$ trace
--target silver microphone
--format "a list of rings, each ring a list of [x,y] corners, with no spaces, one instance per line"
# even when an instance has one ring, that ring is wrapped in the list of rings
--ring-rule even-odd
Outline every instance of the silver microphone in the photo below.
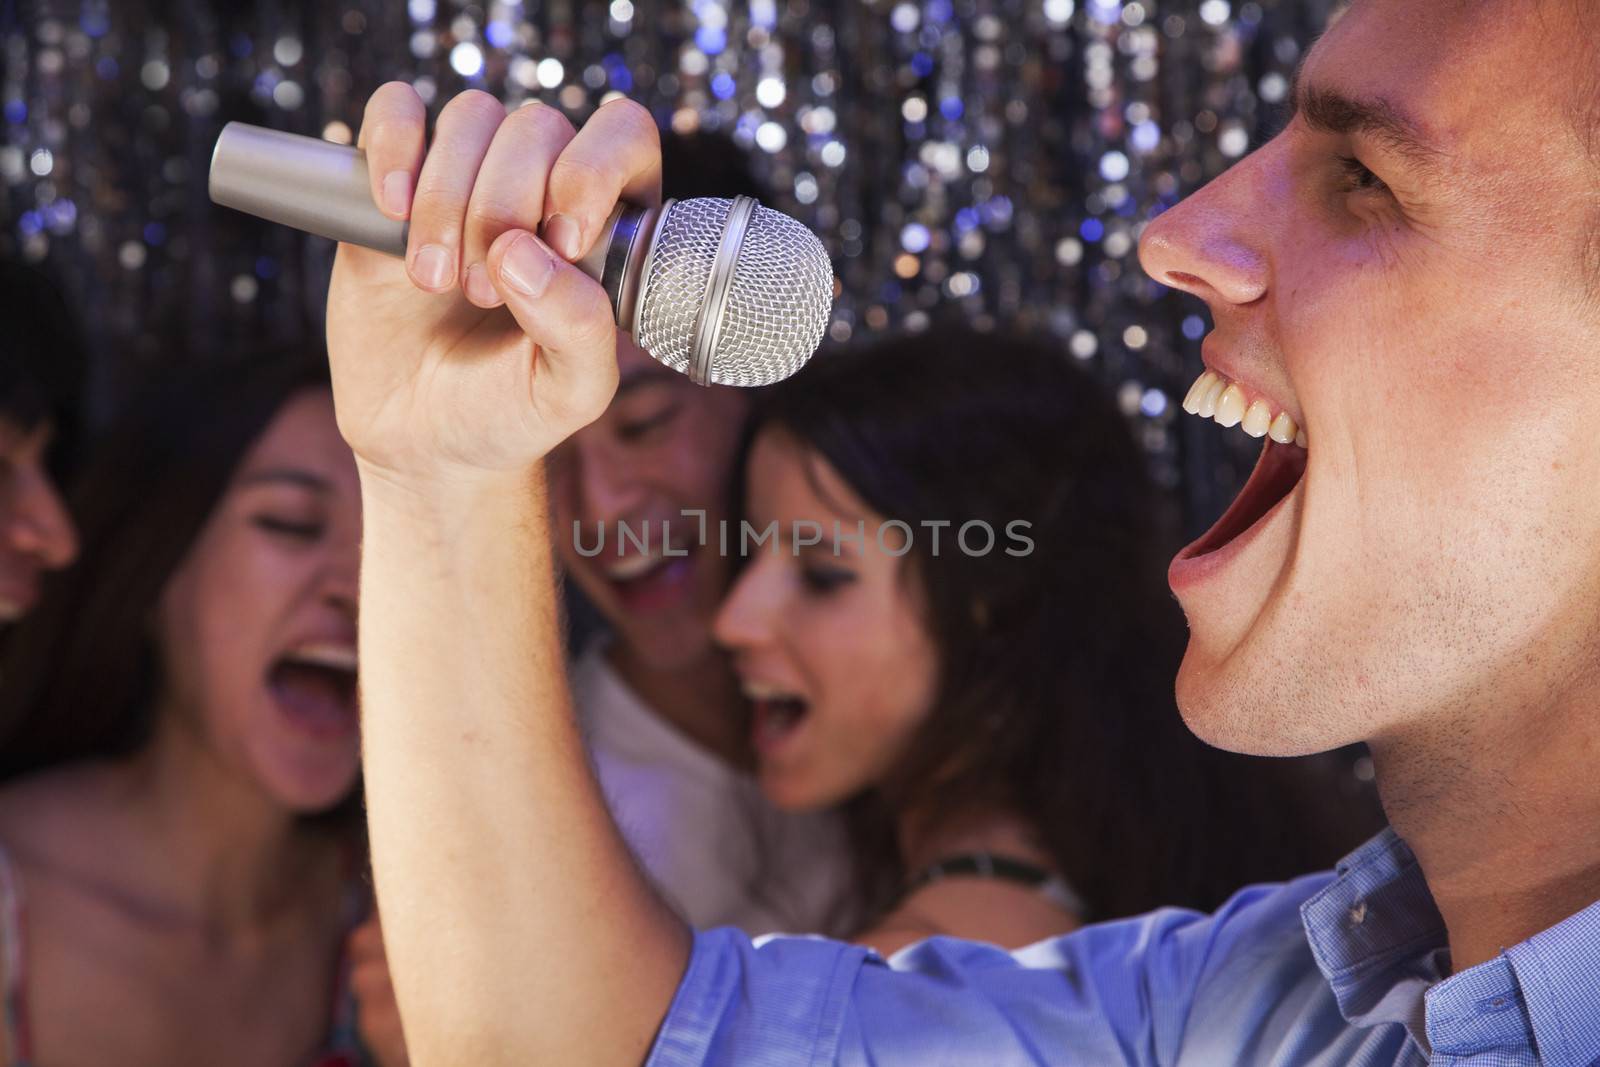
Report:
[[[796,220],[744,197],[668,200],[657,209],[619,203],[594,245],[575,265],[606,288],[619,327],[659,361],[700,384],[759,386],[779,382],[796,372],[817,349],[831,315],[833,278],[830,260],[818,237]],[[372,200],[365,154],[356,148],[232,121],[218,139],[210,168],[209,189],[212,202],[318,235],[404,257],[409,224],[386,217]]]

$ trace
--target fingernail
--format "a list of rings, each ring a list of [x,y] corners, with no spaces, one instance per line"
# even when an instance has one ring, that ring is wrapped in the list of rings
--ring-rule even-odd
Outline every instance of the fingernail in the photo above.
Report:
[[[576,261],[582,255],[580,228],[575,220],[565,214],[554,214],[546,221],[543,230],[545,239],[556,252],[569,261]]]
[[[468,297],[475,305],[486,308],[498,306],[502,302],[488,275],[487,268],[482,264],[473,264],[466,271],[464,288]]]
[[[448,249],[436,244],[429,244],[420,249],[413,258],[411,272],[416,282],[425,288],[437,290],[447,287],[453,279],[455,264],[455,258]]]
[[[408,214],[412,197],[412,180],[409,172],[396,170],[386,175],[382,183],[382,196],[384,209],[392,215],[402,217]]]
[[[501,277],[511,287],[529,296],[538,297],[547,286],[554,270],[554,264],[548,251],[531,235],[525,234],[515,239],[504,255],[501,268]]]

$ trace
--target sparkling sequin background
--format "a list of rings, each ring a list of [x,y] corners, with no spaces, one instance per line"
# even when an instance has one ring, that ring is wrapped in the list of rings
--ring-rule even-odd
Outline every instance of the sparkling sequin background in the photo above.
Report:
[[[1136,424],[1158,480],[1177,490],[1189,529],[1216,516],[1259,450],[1244,437],[1183,417],[1177,405],[1198,371],[1198,342],[1208,324],[1197,301],[1165,294],[1139,271],[1134,248],[1143,223],[1224,169],[1275,128],[1295,63],[1337,0],[905,0],[546,0],[524,3],[441,0],[169,0],[0,0],[0,253],[47,263],[77,297],[98,355],[93,395],[102,410],[132,376],[165,372],[263,338],[289,344],[318,336],[331,245],[212,207],[204,192],[211,148],[223,123],[233,118],[349,142],[367,93],[387,79],[409,79],[435,108],[463,87],[482,87],[510,103],[541,99],[579,121],[614,92],[647,103],[665,128],[723,130],[749,149],[776,206],[810,223],[829,246],[841,287],[830,338],[838,344],[891,327],[921,328],[948,315],[1049,333],[1104,380]]]

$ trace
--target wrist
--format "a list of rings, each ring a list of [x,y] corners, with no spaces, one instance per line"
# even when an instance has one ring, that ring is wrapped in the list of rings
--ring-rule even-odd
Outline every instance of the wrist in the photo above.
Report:
[[[467,470],[404,475],[357,459],[363,508],[364,544],[370,548],[377,545],[409,545],[429,555],[447,557],[462,552],[476,555],[488,544],[543,534],[547,519],[544,468],[542,461],[524,469],[501,471]]]

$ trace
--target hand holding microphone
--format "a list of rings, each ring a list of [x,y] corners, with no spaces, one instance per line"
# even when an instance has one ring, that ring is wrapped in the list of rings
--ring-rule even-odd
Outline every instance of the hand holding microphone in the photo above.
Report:
[[[820,242],[801,224],[746,197],[669,201],[657,209],[620,202],[581,256],[573,252],[590,239],[562,228],[573,247],[556,249],[607,290],[618,326],[666,365],[689,375],[697,384],[766,385],[786,378],[801,366],[819,344],[831,307],[832,273]],[[397,209],[406,181],[392,174],[375,181],[362,151],[296,134],[233,122],[224,129],[216,145],[209,179],[213,202],[330,238],[402,257],[407,255],[409,223],[401,214],[387,215],[377,204],[392,198]],[[469,274],[466,285],[484,285],[481,277]],[[493,293],[482,288],[483,301],[494,302]]]
[[[753,212],[742,226],[737,214],[750,208],[722,201],[688,201],[691,212],[659,211],[659,139],[650,113],[628,100],[607,103],[578,131],[556,109],[537,104],[510,112],[488,93],[466,92],[447,103],[426,146],[424,104],[408,84],[389,83],[370,98],[362,126],[367,197],[350,194],[360,159],[339,146],[277,144],[263,154],[260,141],[223,138],[214,165],[214,190],[225,204],[250,159],[268,164],[269,181],[247,188],[253,210],[342,238],[329,295],[328,340],[341,428],[364,465],[406,479],[524,470],[604,410],[616,386],[615,339],[619,315],[659,360],[705,381],[756,384],[792,374],[820,341],[831,300],[831,270],[816,238],[792,245],[793,231]],[[402,252],[403,261],[347,243],[352,239]]]

